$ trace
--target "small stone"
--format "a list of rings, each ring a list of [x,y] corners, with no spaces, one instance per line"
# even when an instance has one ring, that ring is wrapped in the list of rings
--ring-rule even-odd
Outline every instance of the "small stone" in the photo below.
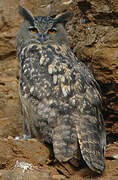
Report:
[[[17,136],[13,139],[15,140],[19,140],[20,138],[21,137]]]
[[[9,140],[13,140],[14,138],[12,136],[8,136],[7,140],[8,139]]]
[[[118,160],[118,154],[116,154],[112,156],[114,159]]]

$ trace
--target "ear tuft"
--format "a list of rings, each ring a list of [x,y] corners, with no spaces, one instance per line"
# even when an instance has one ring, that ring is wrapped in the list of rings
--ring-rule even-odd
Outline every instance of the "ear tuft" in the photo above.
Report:
[[[55,20],[56,25],[58,23],[62,23],[64,26],[66,24],[68,20],[72,15],[70,12],[64,12],[66,13],[62,13],[58,15],[54,18]]]
[[[24,19],[28,21],[33,27],[34,25],[34,21],[33,17],[26,9],[21,6],[19,6],[19,14],[24,17]]]

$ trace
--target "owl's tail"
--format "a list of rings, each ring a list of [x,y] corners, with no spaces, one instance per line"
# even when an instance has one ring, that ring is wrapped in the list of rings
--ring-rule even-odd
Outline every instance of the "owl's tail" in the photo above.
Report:
[[[53,132],[53,148],[56,159],[61,162],[65,162],[69,160],[74,156],[75,152],[77,152],[78,145],[77,138],[76,127],[72,125],[72,121],[70,116],[68,115],[63,115],[61,118],[61,115],[57,125],[54,129]]]

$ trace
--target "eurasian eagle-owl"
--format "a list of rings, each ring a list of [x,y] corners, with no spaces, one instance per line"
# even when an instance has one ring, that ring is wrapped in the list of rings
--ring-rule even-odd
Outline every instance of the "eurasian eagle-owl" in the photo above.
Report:
[[[40,137],[45,142],[52,144],[55,158],[61,162],[69,161],[74,158],[79,159],[80,151],[82,157],[90,169],[98,173],[102,172],[104,168],[104,150],[106,142],[105,131],[103,120],[100,109],[101,107],[101,98],[99,92],[99,87],[92,74],[88,69],[73,53],[70,48],[64,27],[70,14],[67,12],[55,17],[41,16],[32,16],[27,10],[20,6],[20,14],[24,17],[24,21],[19,30],[17,37],[17,51],[19,66],[19,95],[22,108],[22,112],[24,116],[24,133],[34,137]]]

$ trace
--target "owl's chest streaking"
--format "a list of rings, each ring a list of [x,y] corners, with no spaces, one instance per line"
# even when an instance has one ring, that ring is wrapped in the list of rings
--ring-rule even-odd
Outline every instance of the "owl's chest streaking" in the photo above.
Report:
[[[84,83],[80,72],[79,77],[78,76],[78,67],[76,67],[77,63],[76,62],[76,58],[73,54],[70,49],[63,45],[63,46],[50,45],[44,46],[39,45],[35,44],[31,44],[31,45],[24,47],[19,54],[20,79],[20,89],[22,93],[23,96],[27,97],[31,96],[38,100],[42,100],[42,99],[46,98],[51,101],[51,99],[56,102],[58,98],[58,102],[57,104],[68,101],[68,98],[72,100],[72,104],[76,103],[75,102],[75,90],[76,92],[79,86],[80,90],[80,91],[84,91]]]

